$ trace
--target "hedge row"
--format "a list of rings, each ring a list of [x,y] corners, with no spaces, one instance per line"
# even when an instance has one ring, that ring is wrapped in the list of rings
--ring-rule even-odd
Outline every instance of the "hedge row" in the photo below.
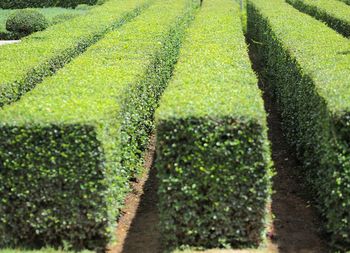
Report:
[[[257,246],[263,239],[267,203],[270,197],[270,186],[271,168],[269,144],[267,138],[266,116],[256,77],[252,71],[241,26],[239,6],[230,0],[206,0],[194,22],[188,31],[188,35],[181,50],[180,57],[175,69],[174,76],[161,100],[160,106],[156,113],[157,155],[156,165],[160,182],[159,188],[160,216],[163,241],[168,247],[176,247],[185,245],[209,248],[230,246],[234,247],[247,246]]]
[[[295,7],[295,8],[312,16],[319,20],[324,22],[330,27],[346,37],[350,37],[350,7],[343,3],[339,2],[336,0],[320,0],[316,1],[312,0],[285,0],[289,3]]]
[[[58,7],[73,8],[80,4],[86,4],[93,5],[97,3],[97,0],[1,0],[0,3],[0,8],[5,9],[12,9],[33,8],[54,7]]]
[[[341,1],[349,5],[350,5],[350,0],[339,0]]]
[[[113,229],[126,193],[129,189],[128,179],[137,174],[148,135],[152,128],[152,119],[157,100],[172,72],[172,68],[176,60],[185,28],[192,17],[195,5],[191,0],[158,0],[141,15],[120,29],[110,33],[103,39],[62,69],[54,76],[48,78],[16,103],[4,107],[0,113],[0,247],[43,245],[60,245],[67,242],[75,249],[103,249],[113,233]]]
[[[248,36],[252,41],[252,47],[262,60],[270,87],[277,99],[283,121],[283,125],[289,141],[296,151],[299,158],[304,164],[304,170],[307,182],[311,185],[320,210],[326,221],[326,229],[332,233],[333,244],[350,250],[350,83],[350,45],[348,40],[318,21],[296,10],[282,0],[249,0],[248,5]]]
[[[85,15],[51,27],[45,31],[36,33],[23,40],[21,43],[4,46],[0,47],[0,106],[11,103],[19,98],[25,93],[33,88],[36,84],[41,82],[44,78],[51,75],[104,36],[110,30],[119,27],[139,14],[141,10],[149,4],[142,0],[111,0],[103,5],[95,8]]]

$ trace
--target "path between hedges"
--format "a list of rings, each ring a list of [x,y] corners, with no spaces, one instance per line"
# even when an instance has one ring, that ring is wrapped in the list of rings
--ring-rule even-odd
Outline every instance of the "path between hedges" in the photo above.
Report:
[[[268,114],[269,138],[272,144],[272,156],[276,169],[277,174],[273,181],[275,194],[273,194],[271,210],[274,216],[274,220],[267,234],[267,247],[257,250],[214,250],[206,251],[206,253],[293,253],[326,253],[329,251],[326,244],[326,239],[320,234],[321,223],[316,211],[307,199],[307,190],[305,190],[295,172],[299,166],[297,160],[290,151],[282,132],[280,120],[276,106],[270,97],[265,93],[263,97],[265,102],[265,108]],[[133,191],[128,195],[121,219],[119,220],[116,235],[119,241],[108,250],[112,253],[161,253],[162,251],[158,224],[159,220],[157,210],[157,187],[156,170],[152,167],[155,155],[155,139],[153,135],[151,139],[150,145],[146,153],[145,172],[139,182],[133,184]],[[260,88],[264,89],[264,84],[260,81]],[[255,58],[251,55],[252,63]],[[188,253],[192,251],[185,251]]]

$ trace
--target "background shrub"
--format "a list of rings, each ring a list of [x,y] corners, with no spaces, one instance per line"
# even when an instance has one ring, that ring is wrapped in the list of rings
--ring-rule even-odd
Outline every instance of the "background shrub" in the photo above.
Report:
[[[96,4],[97,0],[1,0],[0,3],[0,8],[5,9],[13,9],[32,8],[53,7],[58,7],[73,8],[77,6],[79,4],[87,4],[92,5]]]
[[[6,29],[10,32],[20,35],[26,36],[32,33],[46,29],[49,25],[48,21],[43,14],[35,10],[23,9],[25,10],[19,10],[11,14],[8,18],[6,22]]]
[[[75,13],[63,13],[65,14],[60,14],[55,16],[55,17],[52,18],[51,24],[53,25],[61,23],[71,19],[79,16],[81,14]]]

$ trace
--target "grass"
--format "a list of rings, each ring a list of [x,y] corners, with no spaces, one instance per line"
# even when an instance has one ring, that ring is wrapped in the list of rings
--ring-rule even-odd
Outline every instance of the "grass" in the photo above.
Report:
[[[66,8],[55,7],[51,8],[38,8],[34,9],[40,12],[51,22],[54,17],[61,14],[82,14],[86,12],[87,11],[82,10],[68,9]],[[0,33],[4,33],[7,32],[6,29],[6,21],[9,15],[15,11],[17,10],[9,9],[0,9]]]

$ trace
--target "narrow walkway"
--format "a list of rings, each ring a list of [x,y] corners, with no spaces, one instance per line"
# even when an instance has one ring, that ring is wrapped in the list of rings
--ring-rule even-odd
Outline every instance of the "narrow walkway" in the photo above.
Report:
[[[19,40],[2,40],[4,41],[0,40],[0,46],[4,45],[9,44],[19,43],[21,41]]]

